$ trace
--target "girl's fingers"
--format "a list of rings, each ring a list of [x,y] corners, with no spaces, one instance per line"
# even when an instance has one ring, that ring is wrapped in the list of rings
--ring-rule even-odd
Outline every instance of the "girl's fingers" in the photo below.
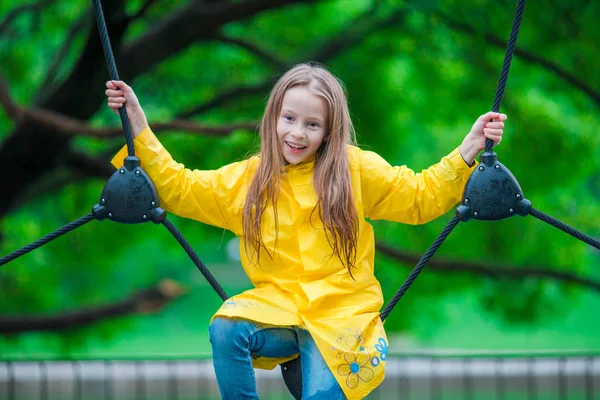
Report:
[[[502,140],[502,136],[500,135],[495,135],[485,134],[485,137],[491,140],[496,143],[498,143]]]
[[[503,134],[503,130],[501,129],[496,129],[484,128],[483,131],[486,136],[490,135],[493,136],[500,136]]]
[[[122,81],[115,81],[111,80],[106,82],[106,87],[109,89],[127,89],[130,87]]]
[[[118,88],[117,84],[121,82],[122,81],[113,81],[111,80],[106,82],[106,87],[110,89],[118,89]]]
[[[107,99],[109,107],[114,108],[119,108],[128,101],[127,100],[125,97],[108,97],[108,99]]]
[[[478,119],[478,120],[483,121],[489,121],[492,119],[497,117],[498,115],[499,114],[491,111],[481,115]]]
[[[487,128],[496,129],[500,129],[504,128],[504,122],[487,122],[484,127]]]
[[[478,130],[483,127],[482,132],[485,137],[493,141],[494,145],[498,145],[502,139],[504,124],[504,122],[507,118],[506,114],[491,111],[481,115],[478,119],[479,126]]]
[[[121,103],[126,103],[127,101],[125,97],[109,97],[108,101],[110,102]]]
[[[128,86],[124,82],[120,81],[111,81],[106,82],[107,89],[105,93],[107,97],[108,105],[111,110],[117,114],[119,114],[119,111],[127,101],[126,97],[124,97],[124,93]]]
[[[122,90],[123,92],[127,92],[131,90],[130,88],[125,82],[121,81],[112,81],[116,88]]]
[[[119,90],[115,90],[107,89],[105,92],[106,96],[111,97],[123,97],[123,92]]]
[[[479,116],[479,120],[484,121],[491,121],[489,120],[496,121],[503,121],[507,119],[507,118],[506,114],[499,113],[491,111]]]
[[[487,138],[494,140],[501,139],[502,137],[502,135],[490,134],[485,134],[484,136]]]

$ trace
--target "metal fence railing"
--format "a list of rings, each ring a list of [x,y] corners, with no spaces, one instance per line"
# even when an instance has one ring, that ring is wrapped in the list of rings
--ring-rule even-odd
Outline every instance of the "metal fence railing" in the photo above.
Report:
[[[383,384],[367,398],[372,399],[446,399],[450,400],[469,399],[526,399],[589,400],[600,399],[600,354],[587,353],[481,354],[400,353],[390,354],[386,368],[386,378]],[[207,356],[179,356],[141,359],[125,358],[97,359],[83,358],[62,360],[39,357],[3,359],[0,363],[0,399],[13,400],[163,400],[220,399],[211,361]],[[278,369],[272,371],[256,370],[260,399],[290,399]]]

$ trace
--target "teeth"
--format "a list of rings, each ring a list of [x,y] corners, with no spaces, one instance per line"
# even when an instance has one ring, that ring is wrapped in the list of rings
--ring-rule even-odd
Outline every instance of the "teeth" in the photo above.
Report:
[[[297,146],[290,143],[287,143],[289,146],[295,149],[302,149],[306,147],[307,146]]]

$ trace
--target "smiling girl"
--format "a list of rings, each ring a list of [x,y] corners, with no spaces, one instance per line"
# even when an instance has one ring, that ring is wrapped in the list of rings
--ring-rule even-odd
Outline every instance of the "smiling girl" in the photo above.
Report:
[[[157,189],[162,207],[174,214],[233,231],[240,239],[241,263],[254,287],[227,300],[214,316],[209,328],[217,379],[223,399],[258,399],[253,367],[270,368],[300,356],[303,376],[302,399],[362,399],[383,381],[388,343],[379,312],[383,302],[381,287],[374,274],[374,236],[372,227],[365,219],[382,219],[411,224],[422,224],[441,216],[459,202],[463,188],[475,164],[475,157],[485,146],[486,137],[500,143],[506,115],[492,112],[480,116],[459,146],[427,170],[417,174],[405,166],[392,167],[377,154],[357,148],[345,93],[340,82],[323,67],[315,64],[301,64],[284,73],[272,89],[260,126],[261,149],[257,156],[211,171],[191,170],[174,161],[152,132],[133,90],[121,81],[107,81],[108,106],[116,112],[125,104],[135,138],[135,152]],[[125,147],[112,161],[119,168],[127,153]]]

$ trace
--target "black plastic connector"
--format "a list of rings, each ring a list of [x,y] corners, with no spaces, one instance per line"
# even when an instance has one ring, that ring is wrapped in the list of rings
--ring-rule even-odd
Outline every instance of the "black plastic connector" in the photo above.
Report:
[[[473,219],[489,221],[505,219],[517,214],[523,216],[527,216],[532,206],[530,201],[524,198],[523,192],[515,177],[504,165],[499,162],[495,152],[484,152],[481,157],[479,165],[469,178],[463,192],[462,203],[456,210],[456,216],[463,222]]]
[[[155,186],[147,174],[140,167],[139,157],[129,156],[124,159],[124,166],[116,171],[108,180],[102,192],[100,202],[93,207],[92,212],[95,218],[99,220],[108,219],[121,223],[134,224],[147,222],[162,223],[166,215],[166,211],[159,207],[158,195]]]

